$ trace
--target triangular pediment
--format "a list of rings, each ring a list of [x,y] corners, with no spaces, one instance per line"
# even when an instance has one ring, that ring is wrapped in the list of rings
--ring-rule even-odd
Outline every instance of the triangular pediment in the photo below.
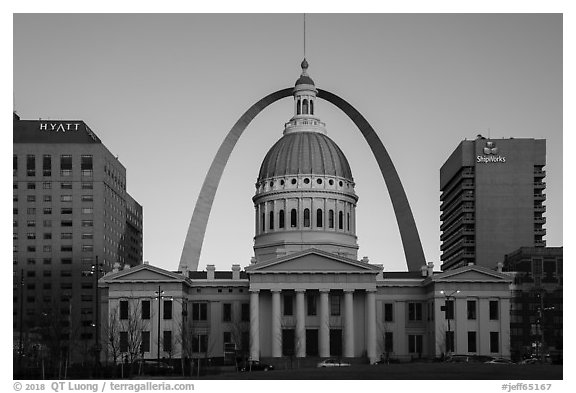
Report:
[[[468,266],[440,273],[435,273],[433,277],[433,281],[457,281],[480,282],[497,282],[510,281],[512,280],[510,276],[504,273],[492,270],[476,265]]]
[[[245,268],[248,273],[302,272],[318,273],[329,272],[368,273],[376,274],[380,271],[379,267],[326,252],[321,250],[309,249],[269,261],[258,263]]]
[[[117,272],[108,274],[101,279],[102,281],[111,283],[113,282],[132,281],[137,281],[141,282],[146,281],[184,281],[186,277],[151,265],[139,265],[134,267]]]

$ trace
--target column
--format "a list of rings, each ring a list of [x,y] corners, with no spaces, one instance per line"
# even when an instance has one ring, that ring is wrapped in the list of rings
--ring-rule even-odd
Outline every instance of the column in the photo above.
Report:
[[[250,360],[259,360],[260,349],[259,336],[259,290],[250,290]]]
[[[281,301],[280,297],[281,291],[280,289],[272,289],[272,353],[272,357],[282,357],[282,341],[281,318],[281,312],[280,308]]]
[[[329,293],[329,289],[320,289],[320,315],[319,338],[319,357],[330,357],[329,334],[329,302],[328,297]]]
[[[296,289],[296,344],[296,349],[295,347],[296,357],[306,357],[306,340],[305,317],[305,302],[304,298],[305,290],[303,289]]]
[[[354,328],[353,297],[354,289],[348,289],[344,291],[344,305],[345,310],[344,331],[344,357],[354,357]]]
[[[365,302],[366,310],[366,345],[367,355],[371,364],[377,361],[377,356],[376,352],[377,348],[376,337],[376,307],[375,296],[376,290],[372,289],[373,290],[366,290],[366,298]]]

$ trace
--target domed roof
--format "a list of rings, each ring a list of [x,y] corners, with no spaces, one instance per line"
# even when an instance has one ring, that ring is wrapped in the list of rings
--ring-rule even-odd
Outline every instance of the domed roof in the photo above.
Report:
[[[275,143],[265,156],[259,172],[258,181],[272,177],[302,174],[329,175],[341,177],[353,181],[352,174],[347,159],[336,143],[324,134],[316,132],[295,132],[285,134],[279,141]]]

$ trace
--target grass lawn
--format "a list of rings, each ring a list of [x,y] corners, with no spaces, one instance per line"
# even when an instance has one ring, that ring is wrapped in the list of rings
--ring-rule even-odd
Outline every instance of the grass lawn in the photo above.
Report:
[[[402,364],[379,365],[354,365],[350,367],[320,368],[309,368],[239,373],[234,372],[207,376],[202,379],[232,379],[239,380],[262,379],[285,380],[327,379],[332,380],[346,379],[359,380],[369,380],[374,379],[387,380],[559,380],[563,378],[562,365],[515,365],[472,363],[400,363]]]

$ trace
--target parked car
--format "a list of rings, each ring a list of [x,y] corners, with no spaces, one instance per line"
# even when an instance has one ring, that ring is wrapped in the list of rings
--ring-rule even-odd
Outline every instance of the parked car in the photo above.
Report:
[[[511,360],[503,358],[497,358],[484,362],[487,364],[514,364]]]
[[[317,367],[321,368],[330,367],[341,367],[350,366],[350,364],[348,363],[343,362],[337,359],[330,358],[318,363]]]
[[[446,358],[445,362],[454,363],[485,363],[494,359],[493,357],[484,355],[451,355]]]
[[[244,372],[251,371],[267,371],[272,370],[275,368],[273,366],[268,364],[262,363],[259,361],[247,361],[240,367],[240,371]]]
[[[156,360],[150,359],[137,359],[133,364],[133,369],[136,373],[140,374],[155,375],[165,375],[170,374],[174,372],[174,367],[164,362]]]

